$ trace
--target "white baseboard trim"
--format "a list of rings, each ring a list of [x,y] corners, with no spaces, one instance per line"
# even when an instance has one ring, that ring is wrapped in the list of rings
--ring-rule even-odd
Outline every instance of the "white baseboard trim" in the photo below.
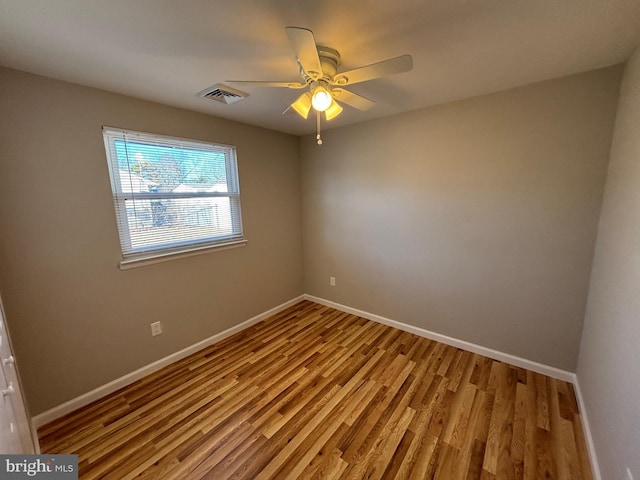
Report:
[[[77,409],[87,405],[164,367],[228,337],[288,308],[304,299],[304,295],[301,295],[253,317],[241,323],[192,345],[116,379],[108,383],[37,415],[32,418],[32,424],[36,429]]]
[[[346,312],[411,333],[452,346],[520,367],[558,379],[565,381],[572,382],[575,380],[575,374],[571,372],[512,355],[479,345],[430,331],[425,329],[389,319],[385,317],[360,310],[321,298],[305,294],[304,299]]]
[[[588,419],[586,407],[580,386],[577,374],[574,374],[573,384],[576,395],[578,401],[578,405],[581,416],[583,431],[587,445],[591,467],[592,469],[593,480],[602,480],[594,442],[590,426]]]

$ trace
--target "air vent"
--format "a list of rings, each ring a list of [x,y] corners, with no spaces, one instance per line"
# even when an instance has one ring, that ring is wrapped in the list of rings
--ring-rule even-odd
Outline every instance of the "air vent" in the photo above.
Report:
[[[248,94],[225,85],[221,84],[216,84],[208,88],[197,93],[198,96],[226,104],[230,104],[239,101],[248,96]]]

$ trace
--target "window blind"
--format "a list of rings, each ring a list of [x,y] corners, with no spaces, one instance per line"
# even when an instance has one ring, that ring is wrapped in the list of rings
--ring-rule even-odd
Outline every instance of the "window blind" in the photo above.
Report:
[[[235,147],[111,128],[102,127],[109,168],[118,228],[123,257],[146,256],[155,253],[180,252],[209,245],[213,246],[243,239],[240,200],[240,194]]]

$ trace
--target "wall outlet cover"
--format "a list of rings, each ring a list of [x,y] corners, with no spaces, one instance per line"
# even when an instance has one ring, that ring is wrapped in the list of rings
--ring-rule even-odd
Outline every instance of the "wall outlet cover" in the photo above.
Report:
[[[151,330],[152,336],[156,336],[161,334],[162,332],[161,322],[158,321],[150,324],[151,326]]]

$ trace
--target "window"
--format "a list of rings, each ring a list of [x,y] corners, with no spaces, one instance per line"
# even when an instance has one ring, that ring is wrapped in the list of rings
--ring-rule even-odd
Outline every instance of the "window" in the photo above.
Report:
[[[244,244],[235,147],[103,127],[103,132],[123,257],[121,266],[142,260],[217,247]]]

